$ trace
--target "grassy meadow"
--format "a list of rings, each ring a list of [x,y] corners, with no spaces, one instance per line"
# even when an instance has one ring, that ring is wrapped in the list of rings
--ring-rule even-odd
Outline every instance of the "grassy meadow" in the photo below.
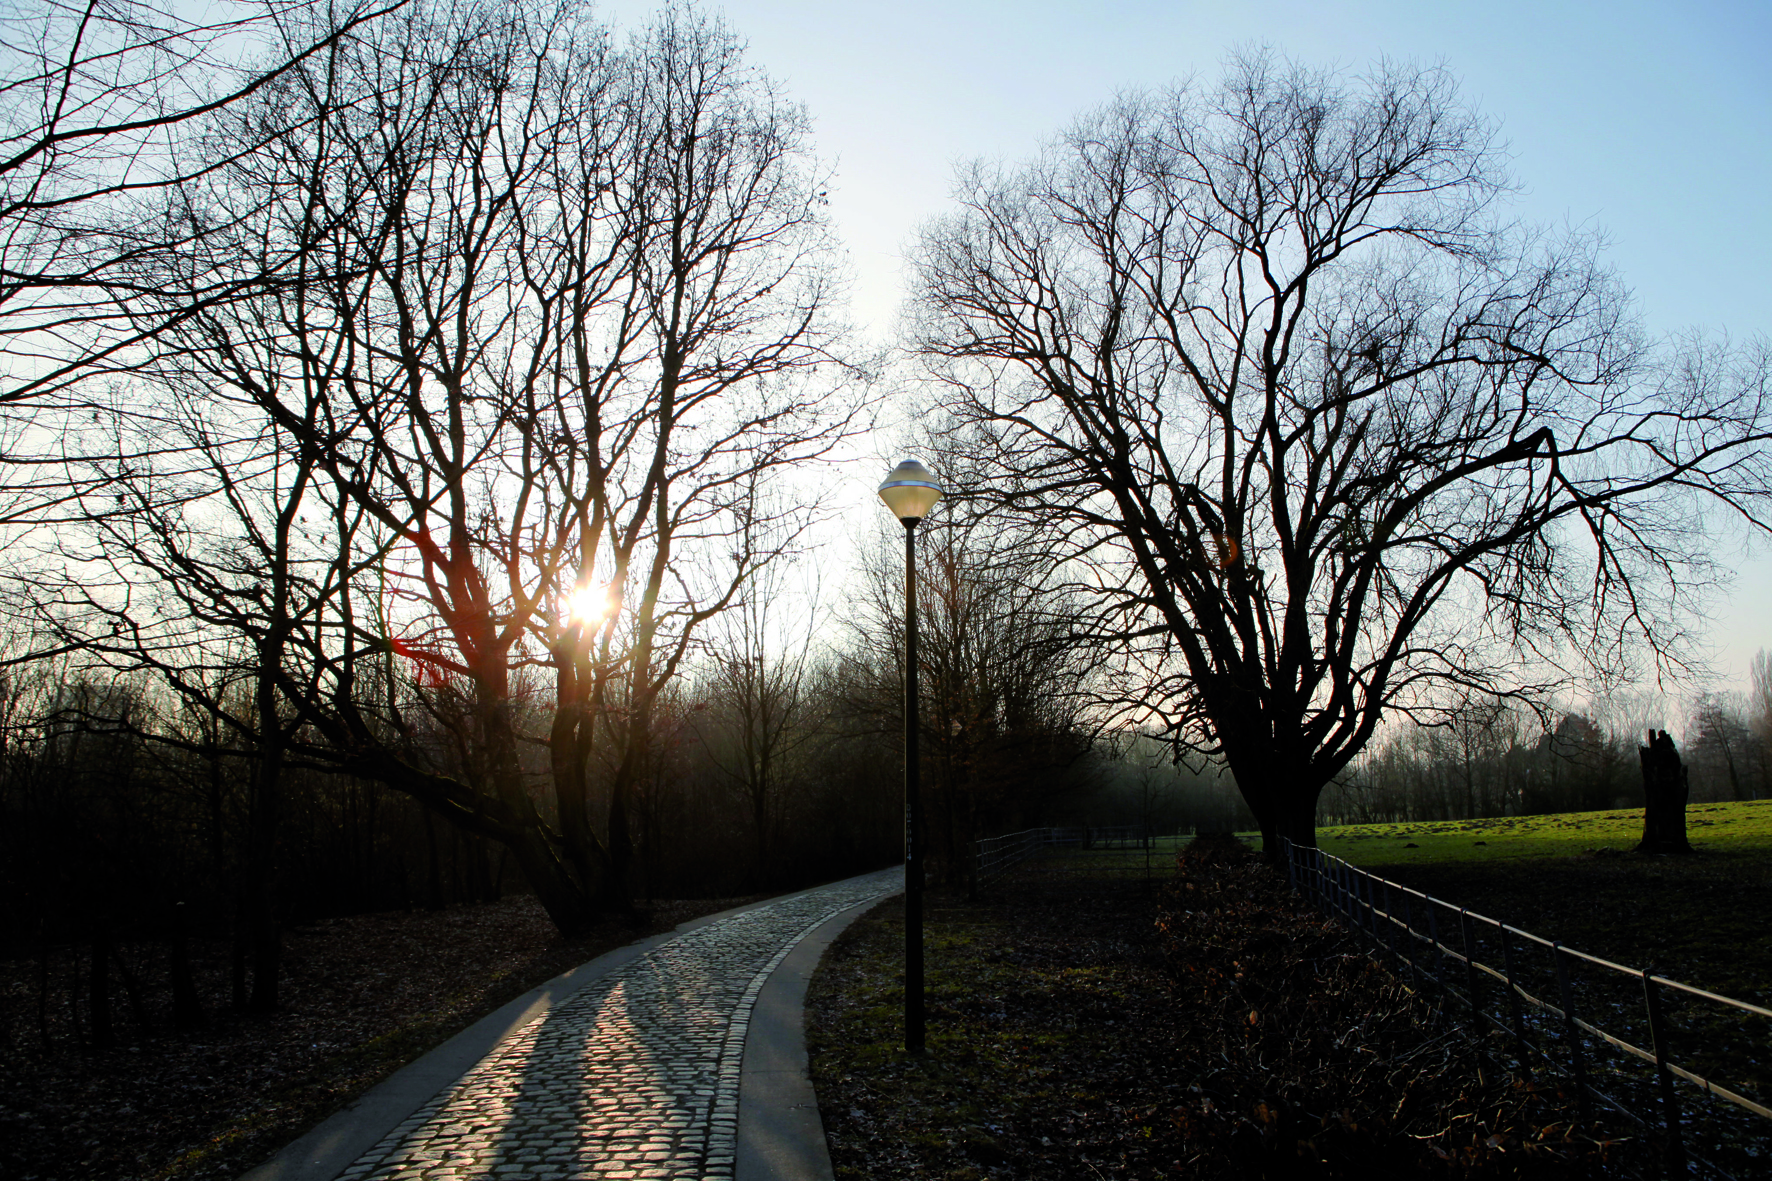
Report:
[[[1377,873],[1382,867],[1594,856],[1604,857],[1632,851],[1642,835],[1642,808],[1620,810],[1449,821],[1429,821],[1326,827],[1318,830],[1319,845],[1326,851]],[[1696,804],[1687,808],[1688,839],[1697,853],[1772,857],[1772,800]]]

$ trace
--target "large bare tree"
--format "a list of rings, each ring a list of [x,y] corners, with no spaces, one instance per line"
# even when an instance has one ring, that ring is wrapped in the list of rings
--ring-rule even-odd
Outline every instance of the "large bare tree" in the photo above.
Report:
[[[1538,231],[1504,220],[1505,178],[1492,126],[1461,104],[1446,71],[1382,63],[1365,76],[1318,72],[1255,53],[1235,62],[1221,86],[1125,96],[1077,123],[1031,165],[963,171],[957,210],[927,226],[916,258],[914,343],[960,423],[951,443],[985,467],[973,495],[991,511],[1046,526],[1047,543],[1097,605],[1091,624],[1142,674],[1126,686],[1134,707],[1163,717],[1182,747],[1223,754],[1266,835],[1312,843],[1318,794],[1392,715],[1424,715],[1461,695],[1527,695],[1585,661],[1610,669],[1635,650],[1677,659],[1687,591],[1708,578],[1700,514],[1707,503],[1767,525],[1767,349],[1646,340],[1592,240]]]
[[[206,134],[252,148],[182,192],[170,215],[235,227],[206,237],[203,257],[153,276],[171,304],[216,271],[255,276],[252,294],[163,326],[145,389],[206,389],[261,423],[282,471],[310,473],[286,510],[297,557],[317,573],[296,628],[251,611],[234,630],[274,630],[283,646],[256,661],[256,675],[276,691],[260,717],[278,757],[386,781],[463,827],[506,844],[561,929],[576,932],[626,896],[629,814],[651,751],[654,705],[708,622],[792,542],[809,508],[767,494],[778,471],[822,457],[850,428],[854,410],[832,310],[834,265],[804,110],[782,98],[721,23],[687,7],[667,9],[624,44],[569,10],[467,2],[410,6],[365,27]],[[182,560],[141,561],[108,543],[106,551],[175,584],[188,579]],[[176,461],[209,473],[218,492],[248,468]],[[167,555],[189,546],[179,529],[158,527],[153,537]]]

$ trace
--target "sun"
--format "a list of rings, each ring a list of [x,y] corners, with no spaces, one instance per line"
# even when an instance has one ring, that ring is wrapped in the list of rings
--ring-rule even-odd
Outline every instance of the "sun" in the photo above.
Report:
[[[586,586],[576,589],[570,596],[568,602],[571,619],[576,622],[590,624],[601,622],[613,612],[615,606],[606,588]]]

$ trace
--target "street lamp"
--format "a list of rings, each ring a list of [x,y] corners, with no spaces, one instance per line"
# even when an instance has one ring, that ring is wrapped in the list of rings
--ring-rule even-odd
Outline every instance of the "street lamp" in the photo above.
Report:
[[[905,972],[905,1048],[910,1053],[923,1052],[925,1034],[922,910],[923,876],[919,779],[915,528],[944,493],[929,471],[914,460],[905,460],[892,470],[879,488],[879,496],[905,527],[905,605],[906,648],[904,713],[905,729],[905,919],[906,941]]]

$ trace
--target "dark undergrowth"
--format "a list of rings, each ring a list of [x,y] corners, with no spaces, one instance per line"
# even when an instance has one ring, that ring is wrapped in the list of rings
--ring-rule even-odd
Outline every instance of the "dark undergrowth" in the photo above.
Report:
[[[839,1179],[934,1178],[1564,1178],[1626,1176],[1648,1147],[1578,1118],[1573,1100],[1552,1082],[1504,1069],[1500,1048],[1474,1037],[1368,955],[1356,938],[1298,903],[1279,878],[1238,844],[1192,846],[1167,884],[1065,873],[1061,862],[1034,863],[995,886],[981,902],[934,894],[928,921],[930,1051],[918,1060],[902,1053],[902,912],[896,899],[874,910],[833,945],[807,999],[812,1070]]]

